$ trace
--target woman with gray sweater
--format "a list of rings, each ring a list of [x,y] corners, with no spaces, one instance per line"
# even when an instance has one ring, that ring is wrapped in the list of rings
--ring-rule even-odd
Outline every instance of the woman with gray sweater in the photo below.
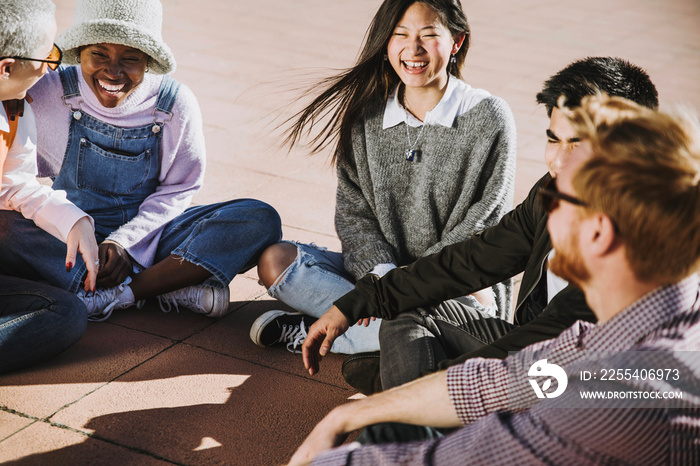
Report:
[[[310,244],[280,242],[265,249],[258,264],[259,278],[270,294],[300,312],[270,311],[260,316],[251,327],[250,338],[261,347],[284,342],[291,351],[299,351],[309,325],[354,286],[354,282],[368,273],[381,275],[470,236],[495,223],[511,209],[515,168],[515,126],[511,111],[503,100],[461,81],[461,69],[469,46],[470,30],[459,0],[385,0],[374,18],[356,66],[324,81],[325,90],[294,118],[286,141],[293,146],[321,115],[330,112],[331,120],[312,139],[314,153],[335,142],[334,161],[338,177],[335,223],[343,254]],[[363,321],[336,340],[331,351],[347,354],[379,350],[378,322]],[[460,303],[478,312],[509,318],[511,287],[502,284],[463,298]]]

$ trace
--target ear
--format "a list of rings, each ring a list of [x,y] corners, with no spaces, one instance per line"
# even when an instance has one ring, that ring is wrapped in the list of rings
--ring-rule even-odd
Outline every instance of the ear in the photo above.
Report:
[[[454,44],[452,49],[452,53],[453,55],[457,53],[460,49],[465,39],[465,34],[461,34],[459,35],[454,37]]]
[[[7,57],[0,60],[0,79],[5,79],[9,77],[11,67],[16,61],[15,59]]]
[[[601,257],[613,252],[619,245],[619,238],[613,221],[606,215],[602,213],[595,213],[589,220],[591,223],[588,233],[588,239],[590,242],[590,250],[592,254]]]

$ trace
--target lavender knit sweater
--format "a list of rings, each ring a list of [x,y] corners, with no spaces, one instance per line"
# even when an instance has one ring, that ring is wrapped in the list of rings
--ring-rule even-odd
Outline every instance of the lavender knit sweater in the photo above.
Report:
[[[202,186],[205,168],[205,149],[201,114],[196,99],[191,91],[183,85],[180,90],[173,108],[173,119],[164,125],[161,145],[159,185],[154,193],[144,200],[136,217],[112,233],[108,239],[115,241],[125,248],[134,260],[144,267],[152,265],[158,241],[163,227],[189,207],[193,196]],[[63,89],[57,72],[49,72],[31,89],[30,94],[34,100],[32,107],[36,116],[38,136],[37,150],[40,176],[55,176],[60,169],[67,148],[70,119],[69,108],[63,103]],[[82,77],[82,73],[78,72],[83,111],[109,124],[127,128],[146,125],[153,122],[153,112],[162,76],[146,74],[143,82],[116,108],[107,108],[101,105]]]
[[[362,120],[353,127],[351,152],[347,163],[339,164],[335,224],[342,246],[345,268],[359,280],[378,263],[393,263],[400,266],[409,264],[420,257],[437,252],[445,246],[466,239],[485,228],[495,224],[512,206],[515,171],[516,131],[513,116],[505,101],[491,95],[455,119],[454,126],[426,125],[416,146],[422,150],[422,161],[412,163],[405,160],[407,140],[405,123],[382,130],[383,103],[370,106]],[[510,308],[511,292],[502,288],[497,293],[499,309],[505,318]],[[411,142],[416,139],[421,128],[409,128]]]

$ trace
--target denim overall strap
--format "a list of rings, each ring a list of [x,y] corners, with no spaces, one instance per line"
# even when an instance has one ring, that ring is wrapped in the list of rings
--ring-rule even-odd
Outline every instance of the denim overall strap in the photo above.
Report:
[[[80,93],[77,72],[79,68],[72,66],[68,67],[62,66],[58,69],[64,93],[63,98],[64,104],[70,107],[74,111],[81,109],[82,99],[78,103],[78,109],[68,103],[68,99],[75,97],[79,97]]]
[[[155,108],[153,112],[157,119],[157,113],[162,113],[168,118],[163,121],[170,121],[172,118],[172,110],[180,88],[180,84],[169,76],[165,75],[162,80]]]
[[[155,191],[159,184],[162,129],[172,116],[171,112],[179,84],[170,78],[164,79],[160,89],[157,104],[153,111],[154,122],[140,127],[130,128],[116,126],[102,121],[83,111],[80,107],[80,92],[78,86],[78,67],[69,67],[59,71],[64,91],[64,100],[71,113],[68,145],[62,167],[54,182],[54,188],[66,190],[68,199],[94,218],[97,237],[100,241],[136,216],[143,201]],[[159,116],[165,111],[170,115],[166,120]]]

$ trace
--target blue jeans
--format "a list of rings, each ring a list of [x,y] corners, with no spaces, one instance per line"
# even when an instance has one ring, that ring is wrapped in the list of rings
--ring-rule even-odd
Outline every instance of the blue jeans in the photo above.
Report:
[[[297,258],[284,272],[281,279],[268,289],[268,294],[298,311],[316,318],[321,317],[333,304],[339,298],[354,289],[354,279],[344,268],[342,254],[311,244],[294,243],[297,248]],[[335,340],[331,351],[337,353],[352,354],[379,350],[378,334],[381,320],[371,321],[369,327],[357,326],[353,321],[347,332]]]
[[[79,340],[85,332],[87,323],[87,311],[84,304],[75,295],[51,286],[14,277],[0,276],[0,356],[0,373],[18,369],[43,361],[65,350]]]
[[[208,284],[218,287],[227,287],[236,275],[254,266],[263,250],[268,246],[279,241],[281,234],[281,222],[278,214],[272,207],[260,201],[249,199],[241,199],[216,204],[191,207],[166,225],[158,243],[155,259],[156,263],[173,254],[204,268],[213,275]],[[0,273],[35,280],[44,280],[55,286],[76,293],[84,277],[86,268],[81,256],[77,257],[75,267],[68,273],[65,268],[66,245],[14,211],[0,211]],[[98,243],[105,239],[98,236]]]

